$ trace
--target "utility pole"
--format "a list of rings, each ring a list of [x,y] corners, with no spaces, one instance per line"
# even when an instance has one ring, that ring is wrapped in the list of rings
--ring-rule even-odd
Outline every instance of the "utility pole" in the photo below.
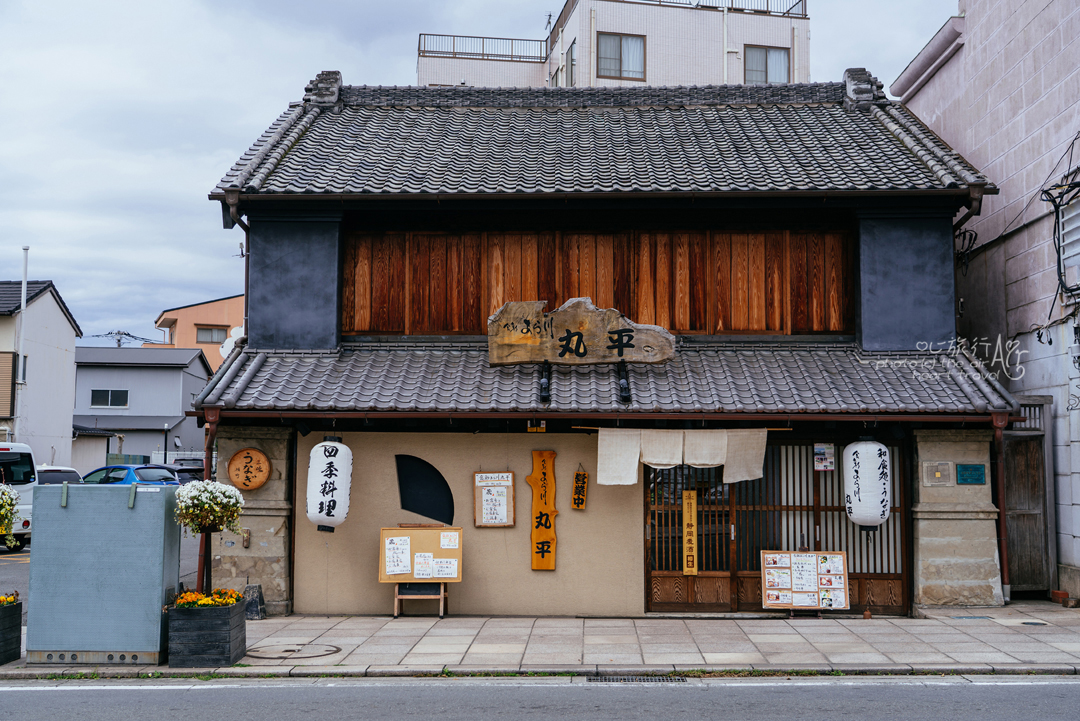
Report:
[[[29,246],[22,246],[23,254],[23,265],[21,289],[21,301],[17,335],[16,362],[15,417],[13,427],[15,442],[24,442],[20,435],[21,425],[21,402],[26,383],[26,374],[24,348],[25,316],[27,297],[28,259]]]

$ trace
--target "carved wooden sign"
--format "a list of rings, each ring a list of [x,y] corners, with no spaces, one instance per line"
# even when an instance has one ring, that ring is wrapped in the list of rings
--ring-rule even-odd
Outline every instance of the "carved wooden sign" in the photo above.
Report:
[[[271,472],[271,463],[265,453],[255,448],[245,448],[234,454],[228,464],[228,474],[234,485],[238,488],[245,490],[254,490],[265,484]]]
[[[697,526],[697,491],[682,491],[683,513],[683,539],[682,543],[683,553],[683,575],[698,575]]]
[[[602,364],[623,361],[639,363],[660,363],[673,357],[675,350],[675,337],[660,326],[636,324],[630,321],[616,309],[597,309],[589,298],[573,298],[551,313],[544,313],[545,301],[506,302],[488,321],[489,364],[494,366],[548,361],[555,364]]]
[[[555,498],[556,484],[554,470],[555,451],[533,451],[533,471],[526,479],[532,489],[531,546],[532,570],[555,570],[556,543],[555,518],[559,511],[555,508]]]

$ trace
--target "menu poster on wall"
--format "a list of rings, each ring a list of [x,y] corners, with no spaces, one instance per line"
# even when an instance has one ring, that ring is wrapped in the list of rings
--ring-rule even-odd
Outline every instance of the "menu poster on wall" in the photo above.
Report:
[[[515,525],[514,510],[514,473],[508,472],[474,472],[474,525],[479,528],[511,527]]]
[[[410,538],[406,536],[400,537],[390,537],[385,540],[385,573],[389,575],[410,574],[411,570]]]
[[[481,505],[482,513],[482,521],[483,525],[496,524],[507,524],[507,513],[508,507],[507,488],[503,486],[485,486],[480,489],[482,497]]]
[[[446,531],[440,533],[440,548],[445,549],[454,549],[458,548],[459,539],[459,535],[457,531],[445,532]]]
[[[761,551],[761,557],[763,606],[767,608],[830,609],[850,609],[846,557],[846,552],[821,552]]]

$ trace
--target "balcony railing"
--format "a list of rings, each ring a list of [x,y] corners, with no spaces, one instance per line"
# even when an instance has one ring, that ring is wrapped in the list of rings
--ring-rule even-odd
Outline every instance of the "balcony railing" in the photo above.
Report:
[[[418,56],[460,58],[530,62],[546,62],[548,45],[546,40],[539,40],[481,37],[419,34]]]

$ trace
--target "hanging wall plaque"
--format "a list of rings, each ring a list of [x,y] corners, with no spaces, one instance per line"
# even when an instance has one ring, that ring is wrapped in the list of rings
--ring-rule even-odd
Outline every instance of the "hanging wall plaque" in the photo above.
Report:
[[[572,509],[577,510],[584,510],[586,501],[588,484],[588,474],[580,470],[575,473],[574,479],[572,501]]]
[[[697,523],[697,491],[682,491],[682,506],[683,532],[682,539],[683,561],[683,575],[698,576]]]
[[[531,540],[532,570],[555,570],[556,543],[555,518],[559,511],[555,508],[556,484],[554,470],[555,451],[533,451],[533,470],[526,480],[532,489]]]
[[[253,448],[245,448],[234,454],[228,464],[228,475],[235,486],[243,490],[254,490],[260,488],[268,479],[272,469],[270,461],[263,451]]]

